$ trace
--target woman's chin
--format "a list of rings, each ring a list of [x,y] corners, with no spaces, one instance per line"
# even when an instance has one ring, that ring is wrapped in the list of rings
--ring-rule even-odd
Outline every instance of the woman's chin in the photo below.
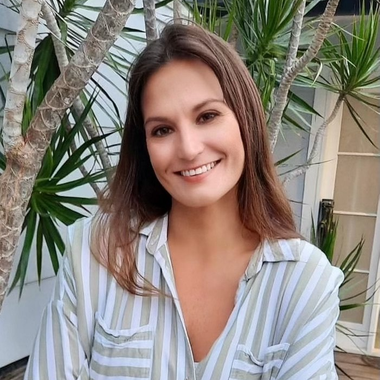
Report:
[[[194,194],[192,195],[188,194],[185,196],[177,197],[173,197],[172,208],[178,207],[179,209],[183,208],[200,209],[210,208],[211,207],[226,206],[226,202],[230,202],[231,200],[237,201],[236,193],[232,190],[225,193],[216,194],[214,190],[211,194],[203,193]]]
[[[177,199],[173,198],[172,207],[172,208],[176,207],[181,208],[203,208],[211,206],[217,203],[219,199],[214,196],[199,196],[197,197],[178,197]]]

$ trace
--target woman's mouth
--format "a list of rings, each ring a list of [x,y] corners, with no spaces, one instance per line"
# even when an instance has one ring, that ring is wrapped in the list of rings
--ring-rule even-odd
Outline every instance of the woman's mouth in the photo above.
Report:
[[[220,161],[221,160],[218,160],[198,167],[193,169],[188,170],[184,170],[180,172],[180,175],[186,177],[191,177],[203,174],[213,169]]]

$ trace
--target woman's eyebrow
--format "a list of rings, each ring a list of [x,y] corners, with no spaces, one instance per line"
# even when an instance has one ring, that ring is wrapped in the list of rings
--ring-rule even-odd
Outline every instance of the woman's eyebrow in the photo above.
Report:
[[[221,104],[225,105],[225,103],[224,99],[213,98],[209,98],[201,102],[193,107],[193,111],[197,111],[209,103],[223,103]]]
[[[210,103],[220,103],[224,105],[226,105],[225,101],[223,99],[213,98],[209,98],[197,104],[193,107],[192,112],[196,112],[198,111],[206,105]],[[170,119],[166,117],[162,116],[154,116],[147,118],[145,122],[144,121],[144,126],[145,128],[147,124],[151,122],[169,123]]]
[[[149,117],[144,123],[144,128],[146,127],[148,123],[153,122],[168,123],[170,122],[170,119],[165,117],[159,116],[152,116],[154,117]]]

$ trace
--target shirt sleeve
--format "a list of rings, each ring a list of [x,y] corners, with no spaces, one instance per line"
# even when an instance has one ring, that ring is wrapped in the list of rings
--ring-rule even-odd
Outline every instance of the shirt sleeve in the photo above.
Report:
[[[70,244],[66,244],[66,251],[58,275],[53,295],[43,314],[40,327],[35,342],[27,367],[24,380],[35,380],[46,379],[53,380],[64,379],[68,380],[75,379],[81,380],[88,379],[88,364],[85,352],[80,337],[78,329],[77,304],[77,293],[72,268],[70,249]]]
[[[335,327],[339,314],[339,299],[338,294],[340,285],[343,280],[343,273],[337,268],[329,266],[327,270],[331,271],[329,282],[327,289],[320,301],[315,307],[309,318],[299,331],[289,349],[277,378],[279,380],[338,380],[334,360],[335,336]]]

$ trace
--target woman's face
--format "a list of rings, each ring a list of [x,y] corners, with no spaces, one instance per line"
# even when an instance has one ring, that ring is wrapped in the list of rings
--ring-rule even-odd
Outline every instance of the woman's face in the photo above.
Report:
[[[177,60],[169,63],[156,72],[148,81],[143,93],[142,104],[146,135],[146,141],[152,167],[160,183],[172,197],[174,206],[176,202],[188,207],[205,207],[223,200],[228,195],[236,196],[236,189],[243,170],[245,154],[238,123],[234,113],[226,104],[220,84],[213,71],[201,61]]]

